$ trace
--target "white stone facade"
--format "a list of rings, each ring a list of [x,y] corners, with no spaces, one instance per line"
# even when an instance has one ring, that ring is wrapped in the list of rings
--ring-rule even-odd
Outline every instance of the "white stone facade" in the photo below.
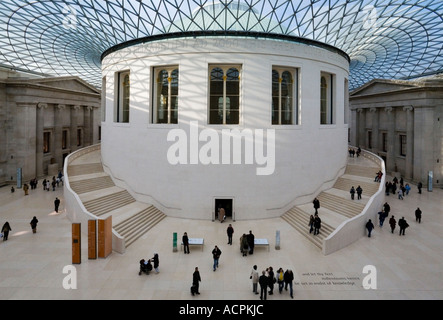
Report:
[[[325,47],[268,39],[199,37],[162,40],[127,47],[108,54],[103,58],[102,65],[105,102],[102,149],[103,164],[119,185],[128,189],[138,200],[153,203],[169,216],[197,219],[216,219],[216,199],[232,201],[229,214],[236,220],[258,219],[279,216],[296,204],[310,201],[344,170],[347,158],[348,134],[346,103],[349,62],[344,56]],[[210,67],[235,64],[240,70],[240,107],[238,123],[221,125],[210,124]],[[179,70],[178,85],[178,121],[174,124],[155,124],[155,70],[159,67],[172,67]],[[272,70],[282,67],[297,71],[293,123],[288,125],[274,125],[272,119]],[[119,121],[116,117],[118,101],[118,74],[130,74],[129,121]],[[330,93],[327,97],[332,104],[328,110],[328,123],[321,124],[321,75],[327,75]],[[254,142],[250,150],[246,148],[247,142],[243,138],[241,148],[237,149],[226,133],[250,134]],[[235,162],[236,150],[241,150],[241,161]],[[176,146],[185,141],[187,153]],[[171,155],[181,159],[178,164],[171,162]],[[263,151],[257,142],[262,141],[264,145]],[[271,144],[274,134],[276,143]]]

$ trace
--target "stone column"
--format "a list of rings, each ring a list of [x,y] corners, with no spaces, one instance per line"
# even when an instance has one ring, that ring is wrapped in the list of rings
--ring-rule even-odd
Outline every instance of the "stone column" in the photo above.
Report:
[[[434,107],[414,107],[414,141],[413,178],[415,182],[422,181],[424,189],[427,184],[427,180],[428,172],[434,170],[434,163],[433,159],[434,155],[434,148],[435,148],[433,127],[434,121]]]
[[[412,177],[413,171],[413,156],[414,150],[413,146],[414,134],[414,116],[413,111],[415,109],[411,106],[407,106],[402,109],[406,112],[406,118],[407,122],[406,127],[406,158],[405,177],[407,180],[411,180],[413,176]]]
[[[63,162],[62,143],[63,135],[63,113],[67,106],[63,105],[56,105],[54,108],[54,157],[57,164],[61,167],[61,166]]]
[[[394,172],[396,171],[395,164],[395,125],[394,110],[392,107],[391,107],[384,108],[388,115],[387,125],[388,129],[387,136],[387,150],[386,165],[386,169],[388,173]]]
[[[358,129],[358,117],[357,110],[355,109],[351,109],[351,122],[350,126],[351,130],[350,139],[350,144],[356,146],[358,143],[358,133],[357,135]]]
[[[358,128],[357,139],[357,143],[356,147],[366,147],[366,141],[365,137],[366,127],[366,120],[365,109],[361,108],[359,108],[358,110],[357,108],[358,118]]]
[[[43,151],[44,145],[44,115],[45,111],[49,106],[45,103],[38,103],[36,113],[36,177],[40,178],[45,175],[45,171],[43,166],[44,150]]]
[[[77,144],[77,137],[78,119],[78,115],[80,108],[80,106],[72,106],[70,111],[71,115],[70,135],[70,147],[71,153],[77,150],[78,149]]]
[[[374,108],[370,108],[370,113],[372,113],[372,151],[376,154],[378,154],[379,150],[379,114],[377,108],[372,107]]]
[[[91,135],[92,131],[92,127],[91,114],[93,108],[89,106],[88,106],[84,108],[84,146],[90,146],[92,143]]]

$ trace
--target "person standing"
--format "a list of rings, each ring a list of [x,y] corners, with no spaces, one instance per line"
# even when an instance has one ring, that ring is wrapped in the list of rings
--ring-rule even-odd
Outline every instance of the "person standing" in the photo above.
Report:
[[[385,212],[383,211],[379,212],[378,211],[379,219],[379,226],[382,227],[384,223],[386,216]]]
[[[350,190],[351,198],[353,200],[354,200],[354,196],[356,191],[355,190],[354,186],[352,186]]]
[[[1,231],[3,234],[3,241],[7,241],[8,240],[9,232],[13,230],[11,228],[9,222],[5,222],[5,223],[2,228]]]
[[[391,229],[391,233],[395,233],[394,232],[396,225],[396,221],[393,215],[392,215],[389,221],[389,222]]]
[[[250,230],[248,235],[247,236],[247,241],[249,249],[249,254],[251,254],[252,255],[254,251],[255,241],[255,237],[251,230]]]
[[[269,295],[273,295],[274,285],[276,281],[272,266],[271,268],[270,266],[268,269],[268,285],[270,290],[268,291]]]
[[[284,286],[284,272],[283,268],[280,267],[277,272],[276,276],[278,285],[279,293],[281,294],[283,290]]]
[[[154,253],[154,257],[150,260],[152,260],[154,264],[154,269],[157,274],[159,273],[159,257],[158,253]]]
[[[224,208],[220,208],[219,210],[218,217],[221,224],[225,219],[225,210]]]
[[[417,186],[419,194],[423,193],[422,192],[422,182],[419,182]]]
[[[319,231],[321,227],[321,220],[319,216],[317,215],[315,215],[314,222],[314,235],[318,235],[319,233]]]
[[[359,185],[356,190],[357,192],[357,197],[358,195],[357,199],[360,200],[361,200],[362,196],[362,191],[363,191],[360,185]]]
[[[245,256],[247,256],[248,248],[248,242],[247,235],[245,234],[243,234],[240,239],[240,250],[242,254],[243,258]]]
[[[212,251],[213,259],[214,263],[213,264],[213,272],[214,270],[215,272],[219,265],[219,259],[222,252],[221,251],[216,244],[214,248]]]
[[[289,284],[290,290],[290,295],[292,299],[293,297],[293,284],[294,276],[291,269],[288,269],[284,274],[285,289],[286,291]]]
[[[227,229],[228,243],[230,245],[232,245],[232,239],[234,232],[234,230],[231,224],[230,223]]]
[[[374,228],[374,226],[370,218],[366,224],[366,228],[368,231],[368,237],[371,237],[371,233]]]
[[[421,209],[418,207],[415,212],[416,222],[417,220],[420,224],[421,223],[421,219],[422,213]]]
[[[201,282],[201,279],[200,274],[198,268],[199,267],[195,267],[195,270],[193,274],[193,279],[191,291],[192,295],[197,294],[199,295],[200,294],[199,289],[199,282]]]
[[[55,202],[54,200],[55,212],[58,213],[60,202],[60,201],[56,196]]]
[[[403,216],[399,221],[398,223],[400,230],[399,235],[402,236],[400,235],[405,235],[405,231],[408,226],[409,228],[409,225]]]
[[[267,278],[266,273],[263,269],[262,274],[259,279],[260,289],[261,289],[260,294],[260,300],[267,300],[267,294],[268,280],[268,276]]]
[[[190,252],[189,247],[189,240],[188,236],[186,231],[182,237],[182,241],[184,249],[184,253],[187,254],[191,253]]]
[[[34,216],[30,223],[32,230],[35,235],[36,232],[37,225],[38,223],[38,219]]]
[[[258,289],[259,275],[257,269],[257,265],[254,265],[250,275],[250,279],[252,280],[253,289],[253,293],[258,294]]]
[[[311,214],[309,223],[310,229],[309,233],[313,233],[312,232],[314,229],[314,223],[315,219],[313,214],[312,216]]]
[[[320,207],[320,203],[318,199],[319,198],[315,198],[313,201],[313,205],[315,210],[315,214],[318,214],[318,210]]]
[[[26,197],[29,193],[29,188],[28,184],[24,184],[23,188],[24,192],[24,194]]]

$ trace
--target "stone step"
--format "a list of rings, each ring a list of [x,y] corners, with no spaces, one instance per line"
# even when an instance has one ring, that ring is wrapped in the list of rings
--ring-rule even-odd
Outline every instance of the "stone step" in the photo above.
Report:
[[[365,203],[360,203],[356,200],[345,199],[339,196],[337,196],[327,192],[323,192],[318,196],[319,202],[320,200],[321,207],[326,208],[337,213],[345,216],[351,218],[361,213],[365,207]]]
[[[71,165],[68,168],[68,174],[70,177],[73,176],[88,174],[103,172],[103,167],[101,163],[87,163],[89,164]]]
[[[70,187],[71,185],[72,190],[78,194],[81,194],[111,187],[115,186],[114,182],[112,181],[111,177],[107,176],[102,176],[104,177],[99,177],[91,179],[87,179],[83,180],[75,181],[70,182]]]
[[[132,203],[137,201],[125,190],[119,192],[107,195],[84,203],[85,208],[92,214],[97,216],[101,216],[111,211],[115,210],[124,206]]]
[[[365,166],[353,165],[347,165],[345,172],[345,174],[353,175],[358,176],[370,178],[373,180],[377,174],[381,169],[382,168],[374,168],[371,170],[372,168],[369,168]]]
[[[376,182],[367,182],[349,179],[347,178],[340,177],[337,181],[333,187],[334,188],[343,190],[349,192],[353,185],[355,189],[360,185],[362,189],[362,195],[368,196],[370,197],[375,194],[378,190],[380,186],[380,184]],[[355,194],[355,197],[357,197],[357,194]]]

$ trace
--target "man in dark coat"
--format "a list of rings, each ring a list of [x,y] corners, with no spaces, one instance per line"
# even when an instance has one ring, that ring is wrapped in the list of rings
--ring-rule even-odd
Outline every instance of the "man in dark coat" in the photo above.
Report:
[[[189,239],[187,233],[185,232],[182,238],[183,248],[184,246],[184,252],[185,254],[189,254],[190,253],[189,248]]]
[[[231,224],[230,223],[227,229],[228,241],[229,246],[230,245],[232,245],[232,238],[234,231],[234,230]]]
[[[247,240],[249,248],[249,254],[253,254],[255,243],[255,237],[250,229],[248,236],[247,234]]]
[[[420,224],[421,222],[421,220],[422,212],[420,208],[417,208],[415,212],[416,222],[417,220]]]
[[[199,282],[201,282],[201,279],[200,274],[198,268],[199,267],[195,267],[195,270],[193,274],[193,279],[191,291],[192,295],[197,294],[199,295],[200,294],[199,289]]]
[[[321,227],[321,221],[320,217],[316,214],[314,218],[314,235],[320,234],[319,233],[319,231]]]
[[[391,233],[393,233],[395,229],[396,225],[396,221],[394,217],[395,216],[391,216],[390,221],[389,219],[389,223],[391,228]]]
[[[320,209],[320,203],[318,199],[316,197],[313,201],[313,205],[315,210],[315,214],[319,213],[318,212],[319,207]]]
[[[374,226],[371,220],[372,219],[369,219],[366,225],[366,229],[368,230],[368,237],[371,237],[371,233],[374,228]]]
[[[405,235],[405,231],[408,226],[409,228],[409,225],[406,221],[404,217],[403,217],[399,220],[398,224],[400,229],[399,235]]]
[[[60,202],[60,201],[57,197],[54,202],[55,210],[56,213],[58,213]]]
[[[260,299],[262,300],[266,300],[267,296],[268,278],[265,271],[262,271],[262,274],[259,279],[260,288],[261,290],[260,295]]]

